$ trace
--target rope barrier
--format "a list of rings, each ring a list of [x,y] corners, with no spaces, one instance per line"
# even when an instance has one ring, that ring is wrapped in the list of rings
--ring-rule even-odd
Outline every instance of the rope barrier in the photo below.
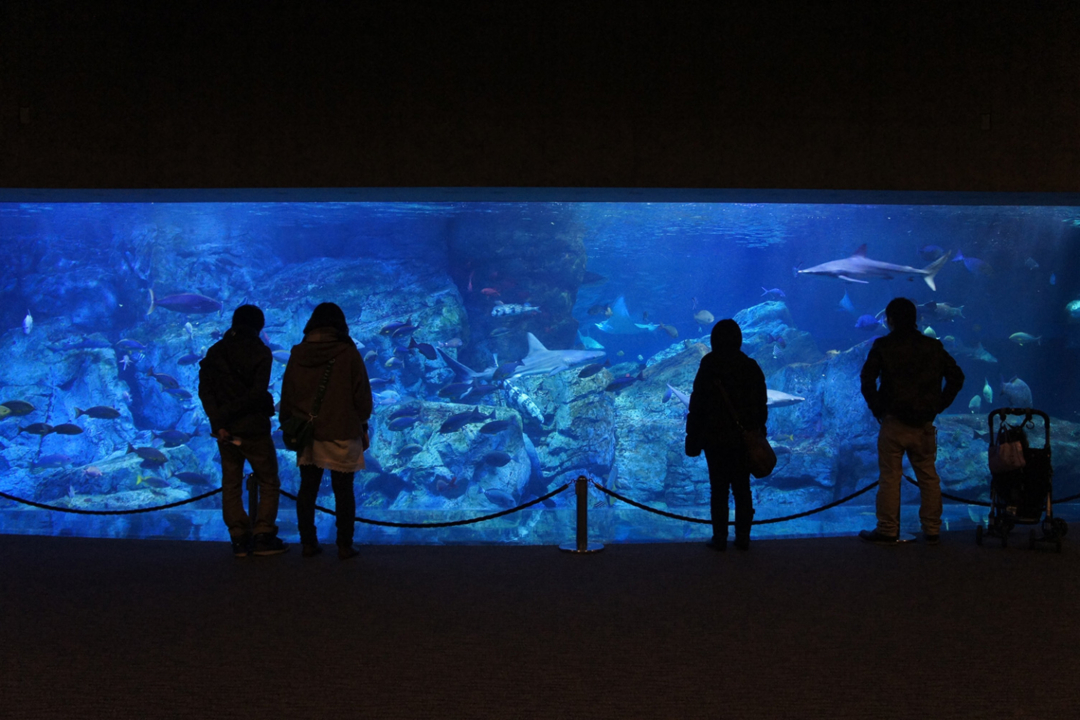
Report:
[[[504,516],[527,508],[547,500],[567,489],[572,483],[568,482],[545,495],[534,499],[518,506],[495,513],[465,520],[430,523],[403,523],[377,520],[355,516],[355,521],[376,526],[407,528],[433,528],[459,526],[481,522]],[[335,511],[315,504],[315,509],[327,514],[337,516]],[[281,489],[280,494],[296,502],[298,500],[296,496]]]
[[[200,495],[180,501],[158,506],[143,508],[123,510],[90,510],[46,505],[14,496],[0,491],[0,497],[37,508],[59,512],[86,515],[126,515],[150,512],[168,509],[196,502],[207,498],[221,492],[220,487]]]
[[[991,507],[991,503],[988,502],[966,499],[943,492],[941,494],[942,498],[966,504],[984,507]],[[913,485],[918,486],[918,482],[909,476],[904,475],[903,478]]]
[[[861,495],[877,486],[879,482],[875,482],[841,499],[815,509],[787,516],[752,521],[752,525],[759,525],[789,521],[821,512],[845,503]],[[711,524],[712,520],[680,515],[648,506],[625,497],[591,480],[593,486],[612,497],[643,510],[674,519],[703,524]]]

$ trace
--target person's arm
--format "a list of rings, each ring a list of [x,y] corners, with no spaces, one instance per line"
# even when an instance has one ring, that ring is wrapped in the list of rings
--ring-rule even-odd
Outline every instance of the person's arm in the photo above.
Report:
[[[963,387],[965,377],[963,372],[949,353],[942,348],[945,364],[943,373],[945,385],[942,391],[942,405],[938,412],[941,413],[951,405]]]
[[[754,407],[757,408],[760,414],[760,420],[759,427],[765,430],[768,418],[768,399],[767,388],[764,375],[759,365],[755,363],[756,374],[755,383],[755,392]]]
[[[881,373],[882,363],[881,352],[874,343],[860,373],[861,392],[874,417],[880,420],[880,396],[877,381]]]
[[[214,372],[213,367],[217,358],[212,358],[209,352],[207,356],[200,362],[198,392],[204,411],[210,423],[212,434],[217,435],[223,423],[223,415],[220,409],[217,396],[215,391]]]
[[[373,411],[373,401],[370,383],[365,363],[357,350],[357,356],[355,364],[356,369],[353,386],[353,402],[356,410],[363,423],[367,423]]]

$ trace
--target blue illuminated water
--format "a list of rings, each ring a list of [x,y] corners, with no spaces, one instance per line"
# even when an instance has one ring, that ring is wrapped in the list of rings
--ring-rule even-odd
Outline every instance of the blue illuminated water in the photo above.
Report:
[[[876,427],[858,392],[858,372],[872,339],[885,331],[872,321],[892,297],[907,296],[923,307],[921,327],[943,340],[968,376],[964,390],[939,423],[939,467],[947,493],[986,499],[986,412],[1004,404],[1002,384],[1017,377],[1030,387],[1034,406],[1052,415],[1056,494],[1080,491],[1080,382],[1080,266],[1080,209],[1074,206],[617,202],[381,202],[0,202],[0,323],[5,361],[0,368],[0,401],[16,410],[0,420],[0,491],[50,506],[86,509],[128,509],[174,502],[205,491],[220,480],[216,449],[197,398],[197,358],[219,337],[236,305],[254,302],[267,312],[266,337],[283,361],[317,302],[340,304],[379,387],[368,471],[357,475],[358,514],[368,518],[430,523],[488,514],[535,498],[583,474],[650,507],[707,518],[709,488],[703,459],[682,456],[684,408],[667,390],[689,391],[713,319],[735,317],[744,328],[744,349],[762,364],[769,387],[804,399],[770,411],[769,429],[781,459],[774,475],[753,485],[759,520],[822,506],[876,480]],[[2,531],[128,537],[223,538],[216,497],[174,510],[122,518],[66,515],[0,500]],[[526,356],[529,332],[552,351],[601,344],[608,366],[584,378],[581,365],[547,375],[528,375],[462,400],[439,394],[456,376],[440,354],[433,359],[380,332],[389,322],[408,319],[419,328],[412,336],[477,371]],[[574,497],[570,490],[532,509],[459,529],[390,530],[361,525],[360,541],[558,543],[573,536]],[[649,515],[591,491],[592,531],[601,541],[704,538],[705,527]],[[796,272],[850,256],[864,244],[870,259],[922,270],[947,252],[933,291],[917,272],[860,283]],[[872,492],[841,508],[797,522],[760,526],[757,534],[837,534],[872,526]],[[504,433],[480,433],[480,423],[440,434],[443,419],[474,406],[513,422]],[[197,294],[222,305],[220,312],[192,313],[167,307],[177,294]],[[421,407],[420,421],[391,429],[389,415],[405,405]],[[294,491],[298,480],[291,452],[279,451],[283,488]],[[981,514],[957,505],[947,512],[953,523],[974,522]],[[146,463],[129,446],[161,449],[166,463]],[[279,520],[286,538],[295,528],[291,502],[283,501]],[[498,304],[539,308],[524,314],[492,314]],[[113,408],[119,417],[101,419],[81,412],[93,407]],[[270,391],[278,395],[284,362],[277,362]],[[192,436],[177,444],[158,437],[169,430]],[[170,391],[155,374],[176,378],[180,388]],[[612,380],[644,376],[616,391]],[[42,425],[78,427],[42,435]]]

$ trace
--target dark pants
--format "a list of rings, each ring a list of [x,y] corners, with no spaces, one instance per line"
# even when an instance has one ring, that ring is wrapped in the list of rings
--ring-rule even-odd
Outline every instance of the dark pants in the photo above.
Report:
[[[238,538],[250,532],[257,534],[266,533],[277,534],[276,515],[278,510],[280,485],[276,449],[269,434],[264,437],[242,439],[239,446],[218,439],[222,470],[222,505],[223,517],[232,538]],[[243,504],[243,485],[245,460],[249,463],[258,483],[260,501],[253,529]]]
[[[317,533],[315,523],[315,505],[324,470],[314,465],[299,465],[299,471],[301,480],[296,502],[298,525],[301,543],[305,545],[317,545]],[[331,483],[335,499],[337,538],[336,543],[340,548],[352,545],[355,525],[355,498],[353,484],[355,473],[330,470]]]
[[[729,516],[728,495],[730,490],[735,502],[735,524],[736,538],[749,538],[754,513],[752,496],[750,486],[750,474],[746,461],[745,449],[741,446],[730,447],[720,446],[705,449],[711,489],[711,511],[714,540],[726,540],[728,532]]]

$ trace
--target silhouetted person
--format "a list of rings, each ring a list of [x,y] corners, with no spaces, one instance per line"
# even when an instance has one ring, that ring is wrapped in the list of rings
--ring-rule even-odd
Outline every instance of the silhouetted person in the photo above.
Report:
[[[768,418],[766,385],[763,373],[758,363],[741,351],[742,337],[741,330],[735,320],[725,319],[715,324],[711,333],[712,351],[702,358],[694,383],[686,424],[686,453],[695,457],[703,450],[705,454],[710,478],[713,537],[708,546],[715,550],[726,550],[729,520],[728,499],[729,486],[735,502],[735,546],[743,550],[748,548],[752,520],[754,514],[745,447],[741,431],[733,419],[722,394],[721,385],[726,392],[740,424],[747,430],[763,429]]]
[[[931,545],[939,542],[942,508],[940,480],[935,467],[937,445],[934,418],[951,404],[963,386],[964,374],[939,340],[924,335],[917,329],[917,309],[913,302],[905,298],[895,298],[886,307],[886,320],[891,333],[874,341],[861,372],[861,391],[869,408],[881,425],[878,438],[879,481],[876,504],[877,525],[874,531],[860,531],[860,538],[874,543],[894,543],[898,540],[901,498],[902,463],[905,452],[917,478],[921,498],[920,517],[925,541]]]
[[[283,379],[280,409],[280,422],[294,416],[307,417],[312,414],[315,398],[330,361],[334,359],[320,410],[314,422],[314,442],[297,453],[301,481],[297,503],[298,528],[305,558],[320,553],[314,517],[316,499],[324,470],[329,470],[335,499],[338,555],[342,560],[359,554],[353,544],[355,517],[354,473],[364,467],[363,453],[368,444],[367,425],[373,406],[370,384],[363,359],[351,338],[344,313],[335,303],[322,303],[316,307],[304,329],[304,340],[292,349]]]
[[[258,336],[264,325],[264,314],[254,305],[242,305],[234,311],[231,327],[220,341],[211,346],[200,363],[199,395],[217,441],[222,464],[222,512],[231,537],[234,556],[243,557],[250,552],[256,555],[270,555],[284,552],[289,547],[277,537],[276,519],[280,487],[276,450],[272,440],[270,419],[274,413],[274,401],[268,390],[273,362],[271,351]],[[241,501],[245,459],[250,465],[259,485],[259,503],[253,529]]]

